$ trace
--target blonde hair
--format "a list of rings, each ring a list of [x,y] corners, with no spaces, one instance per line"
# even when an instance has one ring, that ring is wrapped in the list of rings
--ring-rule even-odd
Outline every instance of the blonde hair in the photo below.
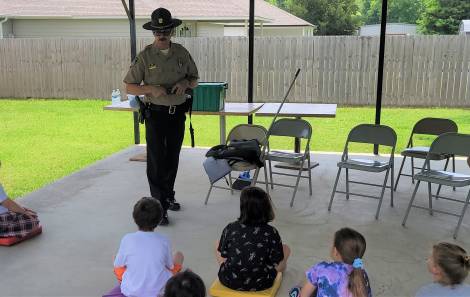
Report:
[[[470,268],[470,256],[468,256],[466,251],[461,247],[457,245],[450,243],[445,242],[441,242],[433,246],[433,254],[432,256],[435,264],[440,268],[441,268],[445,276],[440,282],[441,284],[445,285],[449,285],[453,286],[462,283],[468,275]]]

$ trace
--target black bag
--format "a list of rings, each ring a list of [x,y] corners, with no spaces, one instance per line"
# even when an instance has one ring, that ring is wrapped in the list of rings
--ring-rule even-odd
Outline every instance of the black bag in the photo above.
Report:
[[[206,157],[212,157],[216,159],[226,159],[231,166],[238,162],[247,162],[255,165],[259,167],[263,167],[263,163],[260,159],[261,155],[260,143],[255,139],[248,140],[242,139],[244,140],[235,140],[231,141],[229,145],[218,145],[213,147],[206,153]]]

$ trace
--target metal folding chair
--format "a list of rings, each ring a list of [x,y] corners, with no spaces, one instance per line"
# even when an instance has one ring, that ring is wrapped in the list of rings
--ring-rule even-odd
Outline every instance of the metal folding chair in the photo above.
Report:
[[[413,146],[413,137],[416,135],[428,135],[437,136],[449,132],[457,132],[458,130],[457,124],[453,121],[449,119],[439,118],[423,118],[417,122],[414,126],[407,145],[406,149],[400,153],[403,157],[394,187],[394,191],[396,191],[400,177],[401,176],[407,176],[412,178],[412,182],[414,185],[414,175],[415,169],[419,169],[422,167],[415,167],[414,162],[414,158],[422,159],[426,159],[429,151],[429,147],[423,146]],[[430,155],[430,160],[437,161],[446,160],[444,171],[447,169],[450,157],[452,157],[453,172],[455,172],[455,157],[450,155],[441,154]],[[408,156],[411,160],[411,175],[409,174],[402,173],[405,161]],[[439,187],[436,194],[438,196],[440,192],[441,186]]]
[[[372,198],[379,200],[375,218],[378,219],[381,206],[384,194],[386,188],[390,188],[391,192],[391,205],[393,208],[393,188],[394,166],[394,155],[397,138],[395,131],[391,128],[383,125],[362,124],[353,128],[349,133],[341,159],[337,164],[338,170],[333,190],[328,208],[328,211],[331,211],[333,200],[336,192],[346,194],[347,201],[350,195]],[[391,147],[391,153],[388,161],[380,161],[368,159],[349,158],[349,143],[360,143],[380,145]],[[349,170],[356,170],[377,173],[386,172],[383,184],[375,184],[349,180]],[[349,192],[349,183],[373,186],[382,188],[380,197]],[[337,187],[340,175],[343,168],[346,170],[346,191],[337,191]],[[391,169],[391,179],[390,186],[387,186],[387,181]]]
[[[311,171],[310,152],[310,141],[312,133],[312,128],[309,122],[301,119],[279,119],[272,124],[270,131],[269,136],[275,136],[295,138],[305,139],[306,141],[304,152],[298,152],[270,151],[268,146],[268,151],[265,156],[265,158],[268,162],[269,167],[271,188],[273,189],[275,185],[286,187],[295,188],[291,200],[290,205],[292,208],[298,187],[300,178],[307,178],[309,181],[309,194],[312,195]],[[289,174],[289,173],[273,171],[272,166],[272,161],[282,162],[294,165],[298,165],[299,169],[297,174]],[[295,185],[284,184],[278,183],[274,183],[273,178],[273,174],[287,176],[296,177],[296,181]],[[305,161],[307,161],[308,169],[308,176],[302,175],[303,168]]]
[[[229,133],[227,137],[227,144],[235,140],[244,140],[256,139],[260,143],[260,147],[262,154],[260,158],[264,165],[264,171],[266,187],[266,191],[269,192],[268,186],[268,182],[266,164],[264,160],[264,153],[268,147],[267,132],[266,128],[259,125],[241,124],[234,127]],[[252,164],[247,162],[237,162],[231,166],[232,171],[244,171],[255,170],[255,172],[251,184],[252,186],[256,185],[259,172],[260,168],[256,164]],[[227,187],[216,185],[216,183],[211,183],[210,187],[205,200],[205,204],[207,204],[210,195],[213,188],[216,188],[230,190],[233,195],[232,181],[232,177],[230,172],[228,178],[229,188]]]
[[[414,178],[417,182],[406,212],[402,225],[405,226],[409,213],[412,207],[428,210],[431,215],[436,212],[459,217],[459,220],[453,236],[455,240],[461,224],[470,199],[470,188],[465,201],[455,199],[447,197],[439,196],[437,198],[465,204],[460,214],[439,210],[433,209],[432,202],[432,196],[437,196],[431,194],[431,184],[435,184],[453,187],[461,187],[470,186],[470,175],[469,175],[446,171],[431,170],[430,165],[430,161],[433,160],[433,154],[441,154],[463,156],[470,156],[470,135],[450,132],[438,136],[431,145],[425,162],[420,172],[414,175]],[[413,204],[420,182],[428,182],[428,191],[429,207],[424,207]]]

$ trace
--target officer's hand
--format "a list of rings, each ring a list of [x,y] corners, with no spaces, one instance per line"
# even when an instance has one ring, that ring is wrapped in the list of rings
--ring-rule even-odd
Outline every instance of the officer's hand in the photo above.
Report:
[[[149,87],[150,95],[153,97],[158,97],[167,95],[166,89],[160,86],[147,86]]]
[[[185,94],[187,88],[188,90],[189,86],[189,81],[186,79],[184,79],[176,83],[173,87],[171,91],[174,94],[181,95]]]

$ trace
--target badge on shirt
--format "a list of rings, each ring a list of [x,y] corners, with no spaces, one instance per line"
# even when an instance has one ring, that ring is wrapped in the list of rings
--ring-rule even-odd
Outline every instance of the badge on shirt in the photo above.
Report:
[[[158,67],[154,64],[150,64],[148,68],[149,70],[153,70],[157,68]]]
[[[179,58],[178,61],[178,65],[181,69],[183,65],[183,62],[181,58]]]

